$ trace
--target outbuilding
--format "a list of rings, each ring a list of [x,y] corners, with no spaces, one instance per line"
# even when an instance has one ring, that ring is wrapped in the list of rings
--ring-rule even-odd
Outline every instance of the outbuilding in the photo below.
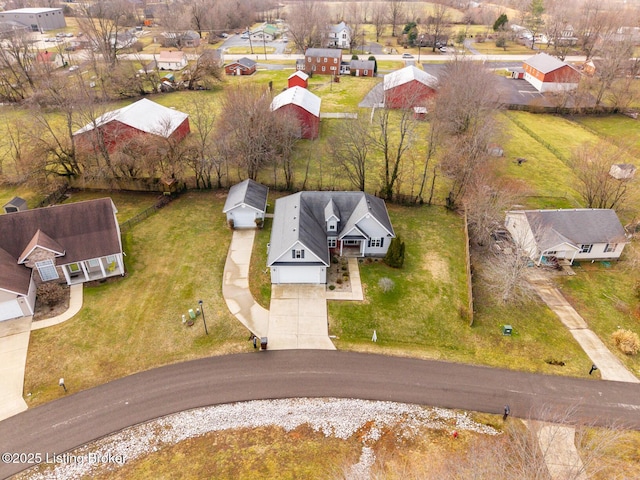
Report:
[[[227,221],[230,226],[235,229],[244,228],[255,228],[262,225],[267,207],[268,187],[249,179],[247,179],[231,187],[228,194],[223,210],[226,215]]]
[[[319,133],[321,99],[306,89],[298,86],[295,86],[282,92],[273,99],[271,105],[271,111],[277,111],[288,112],[294,115],[298,120],[300,128],[300,138],[309,139],[314,139],[318,137]]]
[[[297,71],[288,77],[288,88],[293,88],[291,87],[297,86],[303,88],[308,88],[308,81],[309,75],[303,71]]]
[[[580,78],[580,73],[572,66],[564,62],[557,58],[544,53],[538,53],[538,54],[525,60],[523,64],[524,74],[524,79],[540,92],[557,92],[577,89]]]
[[[427,101],[435,95],[438,84],[437,78],[430,74],[413,66],[409,66],[385,75],[383,84],[384,88],[384,95],[385,107],[394,109],[405,108],[412,108],[416,106],[425,106]]]

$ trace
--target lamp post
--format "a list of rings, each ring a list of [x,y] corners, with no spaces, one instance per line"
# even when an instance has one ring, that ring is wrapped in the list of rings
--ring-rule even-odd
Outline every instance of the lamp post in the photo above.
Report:
[[[205,332],[208,336],[208,331],[206,321],[204,312],[203,307],[203,302],[204,301],[200,300],[198,302],[200,309],[202,315]]]

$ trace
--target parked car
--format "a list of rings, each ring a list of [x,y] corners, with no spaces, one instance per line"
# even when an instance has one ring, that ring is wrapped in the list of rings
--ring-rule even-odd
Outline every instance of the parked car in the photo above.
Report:
[[[78,65],[74,65],[70,67],[69,68],[70,73],[71,71],[75,71],[79,69],[79,66]]]
[[[223,38],[228,38],[228,34],[224,32],[220,34],[220,37]]]
[[[248,33],[243,33],[240,38],[243,39],[248,39],[250,38]]]
[[[403,53],[402,56],[403,59],[412,59],[414,58],[412,54],[407,53]]]
[[[447,53],[447,47],[443,46],[439,48],[439,51],[442,53]]]

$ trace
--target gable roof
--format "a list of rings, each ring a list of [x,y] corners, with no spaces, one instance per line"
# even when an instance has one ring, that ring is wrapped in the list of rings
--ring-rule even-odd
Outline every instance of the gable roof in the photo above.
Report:
[[[253,67],[258,64],[254,61],[246,57],[243,57],[231,63],[230,65],[237,64],[238,64],[246,68],[253,68]]]
[[[37,53],[36,59],[38,62],[45,63],[52,63],[56,61],[58,54],[55,52],[46,51],[42,52],[43,51]]]
[[[415,80],[433,89],[436,89],[438,85],[438,81],[436,77],[419,69],[412,65],[411,65],[385,75],[384,78],[384,89],[385,91],[412,81]]]
[[[559,69],[565,66],[573,67],[557,58],[552,56],[545,53],[539,53],[525,60],[524,63],[530,66],[540,72],[546,74]]]
[[[299,242],[307,248],[324,263],[328,266],[330,259],[327,243],[326,222],[327,209],[335,213],[341,221],[337,235],[350,230],[365,216],[369,214],[375,219],[388,231],[390,235],[395,236],[388,214],[384,200],[362,192],[339,192],[305,191],[277,199],[276,203],[269,250],[267,264],[271,265],[275,262],[294,245]]]
[[[186,59],[186,54],[181,51],[161,51],[159,55],[158,62],[181,62]]]
[[[100,127],[112,121],[117,121],[147,133],[164,136],[166,138],[170,137],[177,128],[188,118],[187,114],[158,104],[147,99],[142,99],[126,107],[106,113],[98,118],[94,123],[90,123],[74,133],[74,135],[80,134],[94,129],[94,125]]]
[[[20,265],[16,262],[14,257],[2,248],[0,248],[0,289],[23,295],[28,295],[31,277],[31,270],[24,265]]]
[[[308,48],[305,52],[305,57],[324,57],[335,58],[342,59],[342,49],[316,48]]]
[[[354,69],[354,70],[358,69],[369,70],[374,70],[375,66],[375,62],[372,60],[351,60],[350,63],[350,69]]]
[[[600,243],[626,243],[627,239],[625,232],[615,212],[609,209],[565,209],[561,210],[533,210],[521,211],[526,217],[533,233],[538,247],[543,251],[565,242],[578,246],[582,245]]]
[[[299,70],[289,76],[288,79],[288,80],[294,77],[298,77],[305,81],[308,80],[309,76],[308,74],[303,71]]]
[[[4,207],[11,206],[13,206],[19,209],[25,208],[27,205],[27,201],[22,198],[18,196],[14,197],[8,202],[4,205]]]
[[[344,30],[347,30],[350,34],[351,30],[350,27],[343,21],[342,20],[339,24],[330,26],[330,31],[337,34]]]
[[[38,247],[48,250],[57,255],[55,256],[63,256],[66,250],[60,244],[45,233],[38,229],[29,243],[25,248],[18,259],[18,263],[24,263],[33,250]]]
[[[297,105],[317,117],[320,116],[321,99],[317,96],[306,89],[299,86],[295,86],[284,91],[272,99],[271,110],[274,111],[284,106],[291,104]]]
[[[67,264],[99,257],[120,253],[121,249],[119,228],[114,215],[117,211],[110,197],[94,200],[60,205],[0,215],[0,249],[4,252],[0,257],[0,279],[24,276],[15,267],[30,245],[40,245],[55,251],[64,250],[63,263]],[[0,282],[0,288],[14,291],[11,284],[4,285]]]
[[[231,187],[227,196],[223,210],[223,214],[240,205],[247,205],[261,211],[265,211],[268,193],[268,187],[249,179],[247,179],[237,184],[236,184]]]

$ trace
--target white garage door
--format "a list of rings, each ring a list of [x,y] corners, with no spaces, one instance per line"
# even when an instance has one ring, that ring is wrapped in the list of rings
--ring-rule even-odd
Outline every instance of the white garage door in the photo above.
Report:
[[[255,220],[255,211],[248,209],[239,209],[232,212],[234,223],[234,228],[239,228],[256,227]]]
[[[6,320],[14,318],[22,317],[23,315],[22,309],[15,299],[10,301],[2,302],[0,304],[0,320]]]
[[[324,267],[314,266],[287,266],[285,267],[278,267],[278,283],[304,283],[313,284],[326,283],[325,271]]]

